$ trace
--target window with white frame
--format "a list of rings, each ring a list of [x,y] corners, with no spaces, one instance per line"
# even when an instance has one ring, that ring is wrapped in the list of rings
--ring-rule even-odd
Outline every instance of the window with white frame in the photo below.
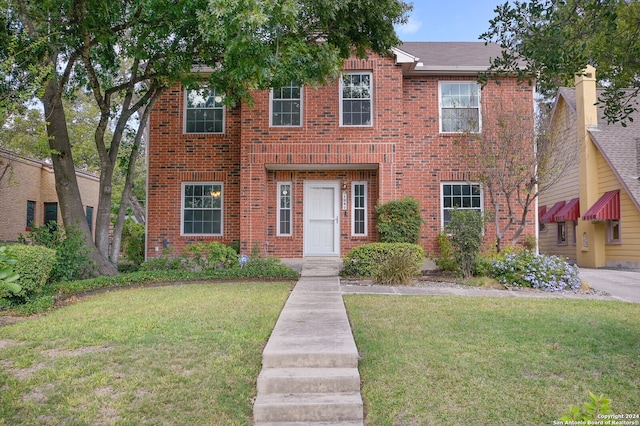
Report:
[[[612,244],[621,244],[621,233],[620,220],[607,220],[606,224],[607,230],[607,243]]]
[[[460,82],[449,81],[445,82],[440,82],[440,132],[447,133],[480,132],[481,127],[480,98],[480,87],[478,83],[472,82]]]
[[[278,190],[278,207],[277,212],[278,218],[277,235],[282,236],[288,236],[292,235],[292,195],[291,193],[292,187],[290,182],[281,182],[277,184]]]
[[[353,72],[351,73],[344,73],[340,81],[340,123],[344,126],[372,126],[372,74],[368,72]]]
[[[272,89],[271,94],[271,125],[274,126],[292,127],[301,126],[302,120],[302,88],[297,83],[292,81],[286,86]]]
[[[368,235],[367,212],[367,182],[352,182],[352,236],[364,236]]]
[[[443,229],[451,220],[451,211],[456,209],[463,210],[475,210],[482,214],[483,208],[483,197],[480,183],[447,182],[441,184],[442,208],[442,225]]]
[[[224,127],[225,109],[223,103],[223,97],[215,88],[187,89],[186,94],[185,129],[185,133],[224,133]]]
[[[183,183],[182,188],[182,235],[222,235],[223,225],[223,183],[210,182],[212,183]]]

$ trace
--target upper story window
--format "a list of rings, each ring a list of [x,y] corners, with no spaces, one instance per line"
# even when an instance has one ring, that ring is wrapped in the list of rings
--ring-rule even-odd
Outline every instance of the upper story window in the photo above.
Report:
[[[223,187],[222,183],[211,182],[213,183],[183,183],[182,188],[182,235],[222,235],[223,215]]]
[[[302,122],[302,97],[303,93],[302,88],[297,83],[292,81],[289,85],[283,87],[271,89],[271,126],[283,126],[294,127],[301,126]]]
[[[344,73],[340,81],[340,124],[344,126],[372,126],[372,74],[369,72],[357,72],[355,73]]]
[[[187,90],[186,91],[185,133],[224,133],[224,121],[225,111],[223,103],[223,96],[214,89],[210,88],[197,89]]]
[[[452,182],[450,183],[442,183],[441,187],[442,189],[442,225],[443,229],[451,220],[451,211],[455,209],[475,210],[482,214],[483,208],[482,192],[480,184],[476,183],[471,184],[458,182]]]
[[[472,82],[440,82],[440,132],[447,133],[480,132],[481,127],[480,100],[480,87],[478,83]]]

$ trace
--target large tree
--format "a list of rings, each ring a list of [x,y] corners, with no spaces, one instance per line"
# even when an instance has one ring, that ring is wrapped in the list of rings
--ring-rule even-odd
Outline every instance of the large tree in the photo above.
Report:
[[[529,220],[537,197],[561,177],[569,165],[577,159],[570,146],[561,142],[561,138],[551,132],[557,131],[549,127],[550,111],[543,102],[536,108],[537,117],[532,116],[530,106],[523,105],[519,99],[514,98],[502,93],[483,115],[481,127],[476,123],[471,123],[471,128],[481,128],[480,132],[464,131],[455,143],[461,148],[461,154],[467,157],[469,161],[477,166],[474,178],[481,182],[485,193],[485,203],[491,206],[487,215],[494,225],[496,234],[495,248],[498,253],[508,244],[512,245],[516,243],[524,231]],[[545,183],[540,182],[540,176],[545,176]]]
[[[637,100],[640,89],[640,3],[636,0],[533,0],[525,2],[506,3],[495,8],[496,16],[490,22],[490,29],[479,37],[485,40],[499,43],[505,50],[501,57],[495,58],[490,71],[516,72],[523,79],[535,79],[540,92],[546,95],[554,96],[559,85],[571,85],[575,74],[581,72],[588,63],[597,68],[599,78],[606,90],[599,100],[605,107],[604,114],[610,122],[631,120],[630,113],[638,108]],[[623,92],[622,88],[632,88],[636,90]]]
[[[60,207],[65,225],[77,225],[84,233],[102,275],[117,272],[109,257],[108,231],[112,201],[112,178],[123,138],[129,133],[134,144],[141,142],[140,134],[145,124],[143,111],[150,108],[166,88],[180,81],[189,85],[197,84],[197,76],[192,73],[193,64],[200,65],[210,73],[212,84],[225,93],[227,104],[250,99],[250,90],[268,88],[294,79],[303,83],[321,83],[338,72],[343,60],[353,52],[363,55],[368,51],[384,53],[398,42],[393,25],[405,20],[410,7],[402,0],[122,0],[1,0],[7,3],[5,20],[11,36],[23,43],[38,46],[28,55],[16,54],[16,66],[9,70],[16,76],[29,75],[33,68],[50,70],[38,94],[43,105]],[[92,243],[84,215],[74,171],[76,164],[72,155],[67,113],[62,98],[82,87],[90,92],[100,112],[100,117],[93,136],[100,162],[100,199],[96,214],[96,242]],[[133,129],[131,121],[136,115],[140,118]]]

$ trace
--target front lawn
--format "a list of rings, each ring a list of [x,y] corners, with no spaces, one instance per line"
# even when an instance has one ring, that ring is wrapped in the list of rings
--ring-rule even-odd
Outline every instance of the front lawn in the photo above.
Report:
[[[640,305],[589,300],[482,298],[412,296],[396,297],[368,295],[347,295],[345,300],[361,357],[360,368],[367,425],[549,425],[567,411],[570,405],[581,405],[589,400],[589,391],[610,397],[613,412],[619,414],[637,414],[640,406]]]
[[[262,350],[292,287],[292,283],[212,283],[112,291],[53,311],[39,318],[32,318],[0,329],[0,424],[40,425],[44,424],[103,425],[110,424],[133,425],[145,424],[249,425],[252,417],[252,399],[255,395],[255,380],[260,370]]]

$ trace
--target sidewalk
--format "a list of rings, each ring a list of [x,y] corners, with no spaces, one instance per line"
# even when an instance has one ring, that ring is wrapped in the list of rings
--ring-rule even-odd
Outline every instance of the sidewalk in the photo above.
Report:
[[[360,392],[360,376],[357,368],[359,357],[342,298],[338,274],[341,263],[339,259],[316,259],[305,259],[302,265],[301,276],[283,309],[263,353],[263,368],[258,378],[256,400],[254,406],[254,424],[261,426],[281,424],[330,425],[363,426],[363,407]]]

